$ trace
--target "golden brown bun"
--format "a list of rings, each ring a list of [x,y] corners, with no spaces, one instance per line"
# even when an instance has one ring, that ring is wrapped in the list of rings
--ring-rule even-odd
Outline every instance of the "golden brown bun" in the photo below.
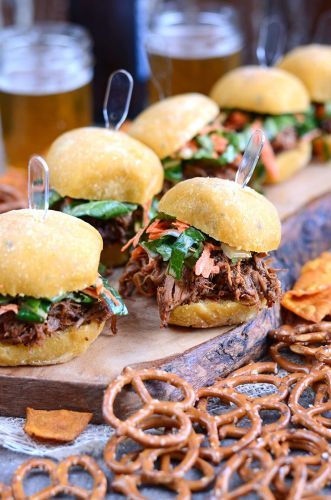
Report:
[[[312,44],[295,48],[283,57],[277,64],[277,66],[295,75],[301,80],[306,87],[310,96],[311,101],[322,103],[331,100],[331,46],[316,44]]]
[[[215,100],[221,108],[235,108],[265,114],[277,114],[303,112],[306,111],[309,105],[309,97],[305,88],[301,81],[291,74],[283,70],[276,68],[267,68],[256,66],[244,66],[233,70],[227,73],[215,83],[210,94],[211,98]]]
[[[175,152],[189,140],[193,138],[202,128],[216,117],[219,112],[218,108],[213,101],[204,95],[196,93],[189,93],[167,98],[150,106],[137,117],[132,123],[128,130],[129,134],[149,146],[161,159],[166,157]]]
[[[106,244],[103,249],[101,255],[101,262],[107,267],[117,267],[125,264],[128,260],[129,256],[129,252],[120,252],[123,245],[118,243],[113,244]]]
[[[276,155],[276,159],[279,170],[279,176],[276,181],[273,180],[268,177],[266,183],[278,183],[284,181],[303,168],[308,164],[311,158],[312,152],[312,147],[311,142],[305,141],[300,141],[297,147],[292,150],[282,152]]]
[[[200,178],[186,180],[179,183],[169,190],[160,200],[159,211],[170,215],[199,229],[218,241],[223,242],[235,248],[255,252],[266,252],[275,249],[279,246],[281,235],[281,225],[276,209],[265,197],[248,187],[242,188],[235,182],[217,178]]]
[[[208,300],[207,300],[180,306],[178,306],[174,309],[170,315],[169,324],[172,324],[185,327],[202,328],[206,328],[238,324],[246,322],[255,317],[264,306],[262,303],[258,306],[246,306],[239,302],[229,301],[223,301],[219,302]]]
[[[61,212],[49,211],[45,220],[40,219],[43,212],[25,209],[0,214],[0,294],[15,296],[20,294],[28,296],[50,298],[66,292],[81,290],[94,284],[98,275],[98,268],[102,246],[102,239],[97,230],[82,220],[72,217]]]
[[[70,131],[63,134],[54,141],[49,150],[46,158],[50,171],[50,184],[60,195],[89,200],[113,200],[136,203],[142,205],[153,198],[153,196],[161,191],[164,177],[162,165],[154,152],[144,145],[122,132],[93,127],[87,127]]]
[[[61,332],[52,335],[44,339],[38,344],[34,344],[31,346],[26,346],[22,344],[12,345],[0,342],[0,366],[36,365],[37,366],[64,363],[83,353],[98,336],[104,327],[104,323],[100,324],[93,322],[77,328],[73,326]]]

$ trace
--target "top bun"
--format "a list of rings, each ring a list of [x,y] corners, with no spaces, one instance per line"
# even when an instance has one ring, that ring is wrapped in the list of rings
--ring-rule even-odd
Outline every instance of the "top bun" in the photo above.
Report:
[[[258,252],[266,252],[275,249],[279,246],[281,235],[281,225],[276,209],[266,198],[249,187],[241,188],[239,184],[232,181],[216,178],[194,178],[179,183],[169,190],[160,200],[159,211],[172,216],[199,229],[216,240],[227,244],[239,250]]]
[[[111,199],[119,201],[143,204],[150,200],[162,189],[163,181],[163,167],[154,152],[144,145],[122,132],[93,127],[86,127],[77,129],[64,133],[53,142],[46,156],[46,160],[49,166],[51,187],[55,189],[60,195],[75,198],[91,200],[104,200]]]
[[[193,138],[204,126],[215,118],[219,112],[218,108],[212,100],[206,96],[198,93],[189,93],[167,98],[150,106],[135,119],[128,130],[129,134],[149,146],[162,159],[172,154],[185,144],[189,140]]]
[[[213,87],[210,94],[211,98],[215,100],[221,108],[235,108],[258,113],[269,114],[278,114],[302,112],[306,111],[309,105],[309,97],[305,88],[301,81],[291,74],[283,70],[275,68],[268,68],[256,66],[244,66],[233,70],[225,74],[225,76],[218,80]]]
[[[36,298],[51,298],[66,292],[81,290],[94,284],[98,276],[98,270],[100,255],[102,248],[102,239],[98,232],[90,225],[83,221],[60,212],[48,211],[46,219],[42,221],[42,211],[23,209],[0,214],[0,294],[13,296],[20,295],[32,296]]]
[[[291,51],[277,63],[277,66],[296,75],[305,85],[312,101],[322,103],[331,99],[331,47],[325,45],[313,44],[296,48]]]

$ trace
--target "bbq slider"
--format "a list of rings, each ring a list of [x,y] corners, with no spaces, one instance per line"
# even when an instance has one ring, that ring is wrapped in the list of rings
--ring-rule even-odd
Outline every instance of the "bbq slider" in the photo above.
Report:
[[[94,228],[85,222],[60,212],[48,211],[46,219],[42,219],[42,211],[23,209],[0,214],[0,365],[5,366],[28,365],[42,365],[63,363],[84,352],[102,331],[106,321],[110,320],[113,329],[115,329],[116,315],[126,314],[126,309],[117,292],[98,276],[98,269],[102,244],[102,238]]]
[[[281,234],[280,222],[275,207],[264,197],[248,187],[243,188],[231,181],[215,178],[194,178],[177,184],[164,195],[160,201],[158,215],[132,239],[133,252],[120,281],[120,292],[125,296],[131,295],[135,290],[142,294],[156,297],[162,325],[171,324],[188,327],[203,328],[242,323],[251,319],[264,307],[270,307],[279,300],[281,289],[276,273],[265,261],[266,254],[279,246]]]
[[[188,93],[165,99],[149,107],[134,120],[128,129],[128,133],[154,150],[161,160],[164,168],[165,181],[164,192],[180,180],[196,177],[216,177],[234,180],[239,163],[251,133],[243,133],[239,135],[230,130],[225,130],[220,121],[218,106],[207,96],[197,93]]]
[[[331,159],[331,47],[325,45],[314,44],[295,48],[279,61],[277,66],[295,75],[302,81],[306,88],[313,104],[312,109],[312,114],[315,121],[316,128],[321,133],[315,139],[313,143],[314,153],[320,160],[325,161]]]
[[[163,182],[163,170],[160,161],[152,150],[124,133],[107,129],[88,127],[73,130],[65,133],[56,139],[51,146],[46,157],[50,172],[50,184],[53,191],[51,198],[52,207],[90,223],[100,232],[104,242],[104,248],[101,259],[105,265],[118,265],[126,261],[126,255],[120,252],[121,246],[148,220],[149,212],[154,196],[161,190]]]
[[[311,156],[311,146],[308,133],[314,128],[309,111],[309,97],[305,88],[301,81],[293,75],[281,69],[252,66],[246,66],[230,71],[213,86],[210,95],[220,107],[224,115],[223,120],[224,127],[240,134],[259,128],[264,130],[267,140],[263,148],[260,161],[254,175],[255,181],[261,184],[265,182],[279,182],[286,179],[307,165]]]

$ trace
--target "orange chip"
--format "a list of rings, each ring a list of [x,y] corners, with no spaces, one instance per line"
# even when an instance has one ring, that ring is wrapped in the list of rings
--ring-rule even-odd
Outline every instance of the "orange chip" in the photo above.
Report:
[[[68,442],[72,441],[83,432],[94,414],[88,413],[65,410],[53,410],[49,411],[43,410],[36,410],[28,407],[27,410],[26,422],[24,428],[25,432],[31,437],[41,441],[62,442]]]
[[[287,309],[293,312],[299,316],[309,321],[316,322],[322,321],[326,316],[331,315],[331,253],[324,252],[318,258],[308,262],[303,267],[300,276],[293,289],[285,293],[282,299],[281,304]]]

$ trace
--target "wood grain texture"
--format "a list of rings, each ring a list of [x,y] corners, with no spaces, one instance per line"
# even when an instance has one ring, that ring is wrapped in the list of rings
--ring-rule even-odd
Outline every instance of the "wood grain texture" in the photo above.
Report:
[[[217,328],[206,330],[190,330],[172,327],[160,330],[157,308],[154,300],[141,297],[127,300],[130,316],[119,321],[119,334],[114,337],[101,335],[85,354],[66,364],[47,367],[0,368],[0,415],[23,416],[27,406],[45,409],[65,408],[93,412],[95,422],[101,422],[101,406],[104,388],[128,365],[137,367],[152,366],[175,372],[189,380],[196,387],[210,383],[218,376],[224,375],[252,359],[258,359],[266,349],[266,333],[281,322],[279,307],[264,311],[255,319],[246,324],[231,329]],[[279,274],[285,290],[289,288],[297,277],[303,263],[331,247],[331,169],[324,167],[325,171],[319,170],[321,191],[325,190],[327,185],[330,192],[308,203],[303,209],[284,220],[282,245],[274,255],[274,267],[287,270]],[[295,189],[292,185],[290,193],[283,184],[283,214],[286,200],[289,204],[289,213],[293,212],[295,206],[313,197],[309,183],[305,183],[305,188],[298,189],[300,200],[295,199]],[[129,395],[119,409],[122,414],[136,405],[133,395]],[[154,388],[159,396],[167,390],[159,385]]]

